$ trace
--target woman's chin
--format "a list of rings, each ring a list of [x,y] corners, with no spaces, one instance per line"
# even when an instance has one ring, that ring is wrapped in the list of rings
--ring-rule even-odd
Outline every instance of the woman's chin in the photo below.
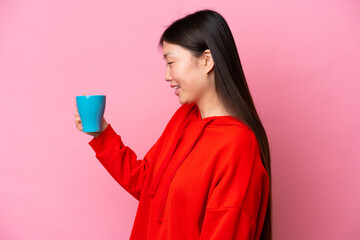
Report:
[[[185,104],[187,102],[185,101],[181,98],[179,96],[179,101],[181,105]]]
[[[181,105],[186,104],[190,104],[194,101],[191,101],[184,99],[180,97],[179,96],[179,101]]]

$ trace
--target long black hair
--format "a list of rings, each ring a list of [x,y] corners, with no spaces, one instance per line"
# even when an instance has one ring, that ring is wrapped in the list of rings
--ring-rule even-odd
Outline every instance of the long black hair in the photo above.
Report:
[[[260,239],[265,240],[272,240],[272,207],[270,153],[267,135],[258,115],[251,96],[244,74],[234,39],[226,20],[218,12],[208,9],[204,9],[188,15],[173,22],[163,33],[159,41],[159,47],[163,48],[163,41],[170,43],[179,45],[189,50],[193,56],[198,57],[207,49],[210,50],[214,63],[215,83],[216,91],[220,101],[229,113],[247,125],[254,133],[260,146],[262,162],[270,178],[270,189],[266,214]]]

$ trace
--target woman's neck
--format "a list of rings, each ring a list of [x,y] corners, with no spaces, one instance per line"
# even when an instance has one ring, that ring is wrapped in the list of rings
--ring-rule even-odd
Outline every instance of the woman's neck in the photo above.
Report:
[[[201,102],[198,102],[197,105],[199,109],[201,116],[202,119],[207,117],[216,116],[226,116],[230,115],[228,111],[225,108],[220,102],[217,96],[212,96],[212,97],[205,101],[205,100]]]

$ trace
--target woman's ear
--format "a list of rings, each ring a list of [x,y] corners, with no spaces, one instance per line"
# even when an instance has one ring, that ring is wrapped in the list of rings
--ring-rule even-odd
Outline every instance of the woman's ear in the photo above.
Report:
[[[210,51],[211,50],[207,49],[202,53],[204,54],[205,62],[204,68],[205,68],[207,73],[211,71],[212,70],[214,66],[214,62]]]

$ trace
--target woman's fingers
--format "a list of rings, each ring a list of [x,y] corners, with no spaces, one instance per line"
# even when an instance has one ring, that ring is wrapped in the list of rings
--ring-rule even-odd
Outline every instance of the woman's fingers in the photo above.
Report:
[[[82,126],[81,121],[78,110],[76,100],[75,103],[75,123],[77,128],[81,131],[82,131]],[[85,91],[84,91],[82,95],[85,96],[87,95]]]

